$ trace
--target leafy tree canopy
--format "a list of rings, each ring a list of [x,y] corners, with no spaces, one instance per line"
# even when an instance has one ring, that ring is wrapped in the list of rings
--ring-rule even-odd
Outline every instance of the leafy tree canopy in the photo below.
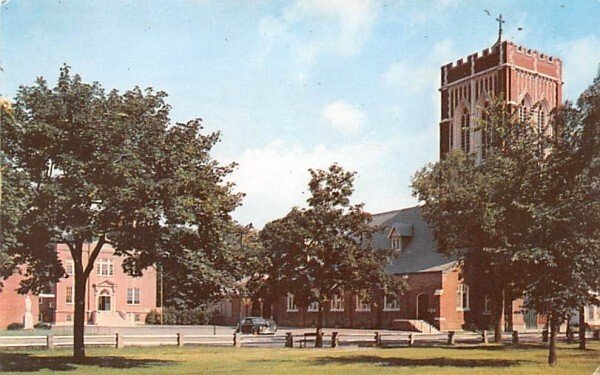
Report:
[[[381,229],[371,224],[371,216],[364,211],[362,204],[352,205],[350,201],[355,173],[346,171],[335,163],[326,170],[310,170],[311,178],[309,185],[310,195],[307,209],[294,208],[283,218],[268,223],[259,235],[269,260],[264,270],[266,282],[262,284],[263,292],[276,296],[281,296],[292,292],[298,304],[305,307],[314,301],[319,305],[319,317],[317,329],[321,329],[323,322],[323,303],[344,292],[352,291],[362,293],[376,286],[395,292],[400,285],[398,280],[385,272],[385,267],[393,253],[388,249],[375,249],[372,244],[373,235]]]
[[[74,262],[75,278],[75,354],[81,359],[84,355],[82,343],[85,291],[84,284],[102,247],[111,244],[117,255],[125,257],[124,269],[131,275],[140,275],[145,268],[158,264],[177,268],[184,275],[193,274],[195,283],[181,277],[182,285],[199,297],[219,294],[236,280],[230,260],[235,257],[223,243],[231,224],[230,213],[240,204],[241,194],[232,194],[232,185],[223,181],[235,165],[221,165],[211,158],[210,151],[220,138],[219,133],[204,134],[200,119],[174,124],[169,119],[170,106],[165,102],[166,94],[149,88],[144,90],[137,88],[121,93],[115,90],[107,92],[97,83],[84,83],[78,75],[71,75],[69,66],[63,66],[55,88],[39,77],[34,86],[21,86],[13,104],[12,116],[4,116],[2,129],[3,197],[3,250],[17,262],[28,265],[28,277],[22,289],[39,291],[66,274],[55,253],[54,244],[67,244]],[[82,258],[83,242],[95,242],[88,263]]]

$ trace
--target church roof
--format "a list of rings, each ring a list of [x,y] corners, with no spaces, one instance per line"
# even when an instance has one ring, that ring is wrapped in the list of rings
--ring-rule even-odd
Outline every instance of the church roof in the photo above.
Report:
[[[453,267],[457,263],[455,258],[447,257],[437,252],[437,245],[432,231],[422,217],[421,207],[416,206],[408,208],[372,215],[374,225],[383,226],[382,232],[376,235],[373,240],[375,248],[389,248],[390,244],[389,234],[393,230],[403,238],[401,254],[386,267],[386,271],[393,274],[401,274],[436,271],[443,271]]]

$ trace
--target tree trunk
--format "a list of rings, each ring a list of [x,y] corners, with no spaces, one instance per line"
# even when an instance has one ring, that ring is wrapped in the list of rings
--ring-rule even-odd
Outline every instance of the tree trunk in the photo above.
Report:
[[[323,302],[319,301],[318,308],[318,315],[315,345],[316,348],[322,348],[323,346],[323,338],[322,334],[323,320],[323,308],[322,303]]]
[[[76,361],[83,361],[85,358],[84,335],[85,316],[86,278],[82,269],[76,266],[75,268],[74,293],[74,308],[73,333],[74,337],[73,348],[73,354]]]
[[[502,344],[503,323],[503,319],[505,308],[505,290],[501,289],[496,298],[496,301],[494,315],[494,342],[498,344]]]
[[[558,317],[551,313],[550,320],[550,336],[548,360],[548,364],[551,366],[555,366],[557,363],[557,354],[556,350],[557,342],[557,335],[559,328],[559,324]]]
[[[584,350],[586,349],[586,331],[585,314],[585,310],[583,305],[579,309],[579,349]]]

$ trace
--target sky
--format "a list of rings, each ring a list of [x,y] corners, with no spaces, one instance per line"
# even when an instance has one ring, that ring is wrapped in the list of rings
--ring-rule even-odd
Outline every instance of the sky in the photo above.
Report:
[[[235,162],[240,164],[230,178],[246,196],[233,216],[237,221],[259,227],[286,214],[294,206],[305,206],[310,168],[325,168],[334,162],[357,173],[352,203],[364,202],[367,210],[374,213],[407,207],[418,203],[411,193],[410,179],[419,168],[438,159],[439,86],[440,66],[491,46],[497,40],[497,14],[503,14],[506,38],[564,60],[564,98],[575,99],[591,83],[600,66],[600,0],[557,1],[477,1],[455,0],[404,1],[362,0],[251,1],[117,0],[3,0],[0,10],[0,95],[12,99],[20,85],[31,85],[39,75],[54,83],[64,62],[88,82],[98,81],[107,89],[127,90],[139,85],[167,92],[173,123],[202,117],[207,131],[222,131],[222,141],[213,149],[213,157],[223,163]]]

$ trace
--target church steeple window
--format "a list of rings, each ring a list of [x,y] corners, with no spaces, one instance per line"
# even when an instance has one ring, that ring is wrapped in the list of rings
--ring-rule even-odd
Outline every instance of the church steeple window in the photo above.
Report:
[[[481,134],[481,155],[482,159],[486,158],[488,151],[491,146],[491,141],[489,133],[489,122],[490,118],[489,113],[489,102],[486,102],[483,109],[481,116],[482,123]]]
[[[523,98],[520,105],[518,115],[519,113],[519,121],[521,122],[525,122],[529,120],[529,114],[530,110],[529,110],[527,102]]]
[[[465,107],[461,116],[461,150],[466,153],[470,153],[470,116],[468,111]]]

